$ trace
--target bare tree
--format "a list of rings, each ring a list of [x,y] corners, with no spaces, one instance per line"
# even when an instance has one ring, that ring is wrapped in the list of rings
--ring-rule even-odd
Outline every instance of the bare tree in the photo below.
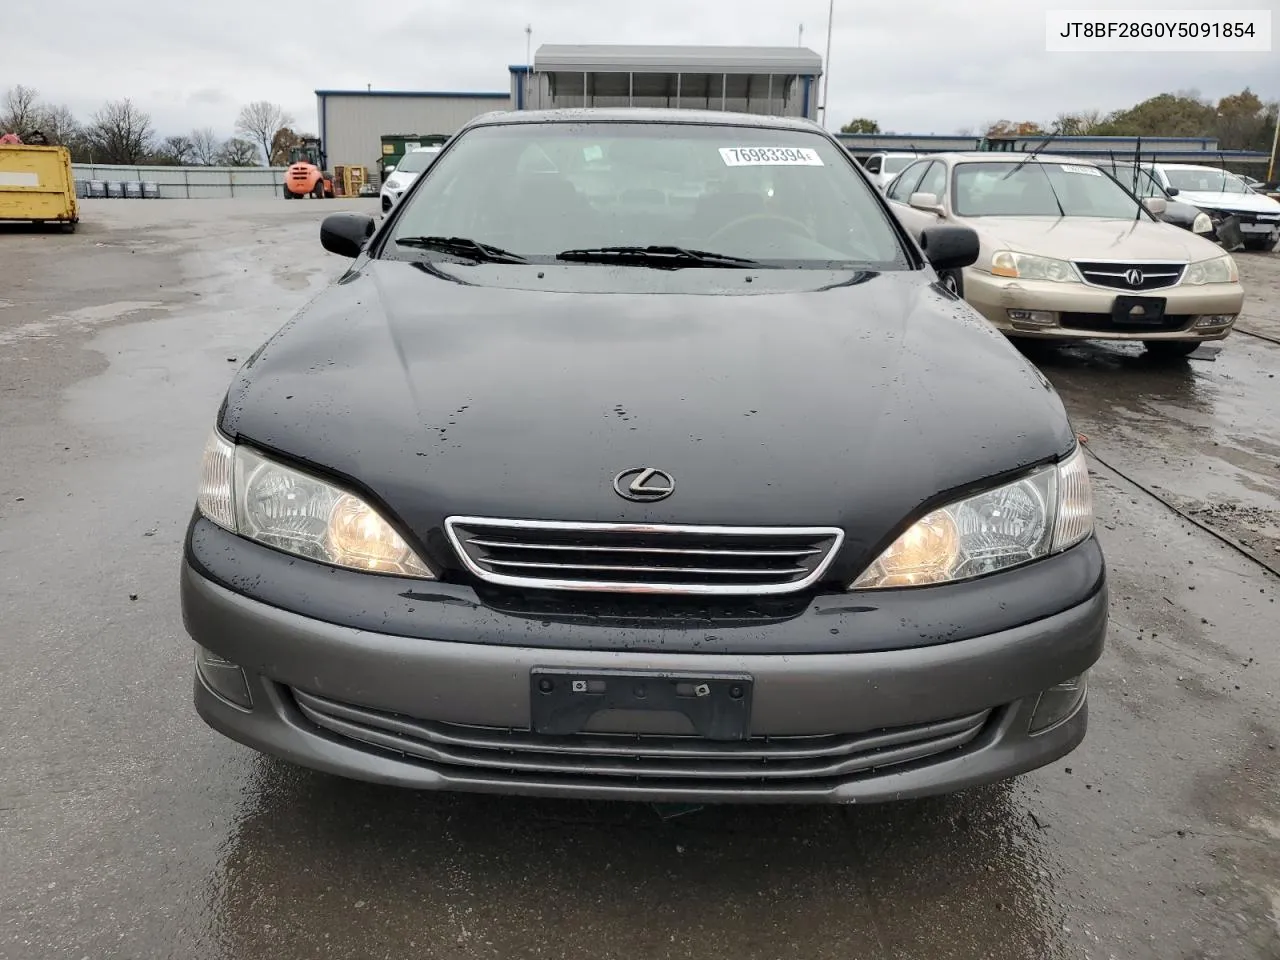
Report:
[[[20,84],[8,90],[0,104],[0,133],[13,132],[21,136],[36,128],[40,110],[38,103],[38,92],[34,89]]]
[[[127,99],[110,101],[92,117],[86,135],[97,162],[121,164],[136,164],[146,159],[152,150],[154,135],[150,116],[136,107]]]
[[[218,162],[222,165],[240,167],[259,166],[257,145],[248,140],[240,138],[230,138],[223,144],[218,156]]]
[[[292,125],[294,121],[293,117],[276,104],[266,101],[257,101],[247,105],[242,109],[236,122],[236,132],[260,146],[265,161],[270,164],[272,141],[276,134],[281,128]]]
[[[197,165],[210,166],[218,163],[221,144],[215,132],[210,128],[193,129],[189,136],[191,147],[191,161]]]
[[[39,110],[38,128],[44,133],[50,144],[72,146],[78,141],[82,133],[80,125],[68,107],[62,104],[44,106]]]
[[[194,148],[190,138],[182,135],[176,135],[165,138],[155,156],[156,161],[165,165],[182,166],[188,165],[193,161]]]

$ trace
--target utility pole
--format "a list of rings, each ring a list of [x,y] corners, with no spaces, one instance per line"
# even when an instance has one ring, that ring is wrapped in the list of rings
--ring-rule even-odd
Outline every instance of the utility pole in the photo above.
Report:
[[[1268,183],[1275,177],[1275,173],[1277,162],[1277,153],[1280,146],[1280,107],[1278,107],[1275,118],[1275,130],[1266,180]]]
[[[531,96],[531,72],[532,74],[531,59],[532,27],[529,23],[525,28],[526,36],[526,67],[523,80],[524,84],[524,95],[523,100],[528,110]]]
[[[804,26],[802,22],[798,29],[798,46],[803,48],[803,40]]]
[[[820,110],[822,126],[827,127],[827,109],[832,36],[832,29],[834,13],[834,0],[829,0],[829,13],[827,29],[826,52],[823,64],[823,83],[822,102]]]

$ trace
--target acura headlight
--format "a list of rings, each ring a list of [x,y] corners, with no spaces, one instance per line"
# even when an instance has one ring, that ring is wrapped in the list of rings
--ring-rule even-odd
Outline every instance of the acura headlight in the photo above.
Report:
[[[1214,283],[1233,283],[1238,281],[1238,270],[1233,259],[1229,254],[1211,259],[1190,264],[1187,269],[1182,282],[1186,284],[1199,285]]]
[[[1043,257],[1009,251],[998,251],[992,256],[992,274],[1003,277],[1032,280],[1045,280],[1059,282],[1083,282],[1073,264],[1063,260]]]
[[[230,443],[215,429],[205,447],[197,500],[200,514],[229,531],[298,556],[350,569],[433,579],[433,574],[389,523],[364,500],[310,474],[276,462],[248,448]]]
[[[1213,222],[1208,214],[1201,212],[1194,218],[1192,226],[1192,232],[1198,234],[1213,232]]]
[[[1084,540],[1093,532],[1093,512],[1086,459],[1081,447],[1065,460],[1018,480],[956,502],[925,515],[894,541],[852,585],[850,589],[865,589],[918,586],[966,580],[1013,567],[1059,552]]]

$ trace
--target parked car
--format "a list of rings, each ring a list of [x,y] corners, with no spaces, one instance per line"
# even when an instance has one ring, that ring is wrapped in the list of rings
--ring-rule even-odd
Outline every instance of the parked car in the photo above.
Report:
[[[876,186],[881,189],[909,164],[921,156],[917,153],[901,153],[884,152],[871,155],[864,162],[864,167],[869,177]]]
[[[1156,217],[1162,221],[1207,237],[1213,237],[1215,232],[1214,224],[1209,214],[1194,206],[1176,199],[1177,189],[1171,195],[1148,168],[1134,164],[1100,161],[1096,164],[1106,173],[1112,176],[1124,187],[1136,196],[1142,198],[1159,198],[1165,201],[1164,208]]]
[[[427,169],[441,151],[442,146],[430,146],[411,150],[404,154],[394,171],[388,175],[380,190],[381,207],[384,213],[388,212],[420,174]]]
[[[970,226],[979,234],[982,251],[973,266],[947,272],[942,279],[998,328],[1013,337],[1036,339],[1108,339],[1141,341],[1151,353],[1171,357],[1190,355],[1203,341],[1226,338],[1244,302],[1236,265],[1230,256],[1212,242],[1155,220],[1166,204],[1162,198],[1137,199],[1091,162],[1073,157],[1033,155],[995,160],[991,153],[954,153],[925,158],[903,171],[886,192],[887,199],[904,224],[916,234],[943,224]]]
[[[1251,250],[1272,250],[1280,239],[1280,202],[1253,189],[1238,176],[1218,167],[1177,164],[1146,164],[1166,190],[1177,190],[1175,196],[1181,201],[1193,204],[1209,213],[1216,227],[1228,218],[1234,218],[1242,235],[1243,246]]]
[[[1107,574],[1094,531],[1086,460],[1058,394],[1025,357],[936,281],[978,254],[971,229],[924,229],[925,256],[836,139],[808,120],[680,110],[579,110],[490,114],[473,120],[382,222],[350,212],[326,217],[320,236],[326,250],[354,258],[349,270],[251,356],[233,380],[209,439],[181,574],[184,623],[197,644],[195,704],[209,725],[250,746],[330,773],[421,788],[642,800],[848,802],[914,797],[1011,777],[1071,752],[1087,730],[1086,675],[1104,648]],[[636,178],[702,189],[686,203],[633,192]],[[602,186],[598,158],[607,157],[614,190],[585,199],[578,179]]]

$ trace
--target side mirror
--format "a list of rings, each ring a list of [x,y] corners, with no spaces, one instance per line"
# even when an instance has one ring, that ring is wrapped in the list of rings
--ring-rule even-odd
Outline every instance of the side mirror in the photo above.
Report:
[[[936,194],[924,192],[918,192],[910,195],[908,203],[911,208],[933,213],[942,217],[945,213]]]
[[[968,227],[950,226],[929,227],[922,231],[920,243],[929,262],[936,271],[953,270],[972,265],[977,261],[980,251],[980,244],[977,232]]]
[[[1161,216],[1167,211],[1168,203],[1163,197],[1151,197],[1143,200],[1144,207],[1154,216]]]
[[[375,221],[367,215],[354,213],[336,213],[328,216],[322,221],[320,232],[321,244],[325,250],[338,255],[351,258],[359,256],[369,238],[375,231]]]
[[[1180,192],[1178,187],[1168,186],[1170,187],[1165,188],[1165,192],[1171,197],[1176,197]]]

